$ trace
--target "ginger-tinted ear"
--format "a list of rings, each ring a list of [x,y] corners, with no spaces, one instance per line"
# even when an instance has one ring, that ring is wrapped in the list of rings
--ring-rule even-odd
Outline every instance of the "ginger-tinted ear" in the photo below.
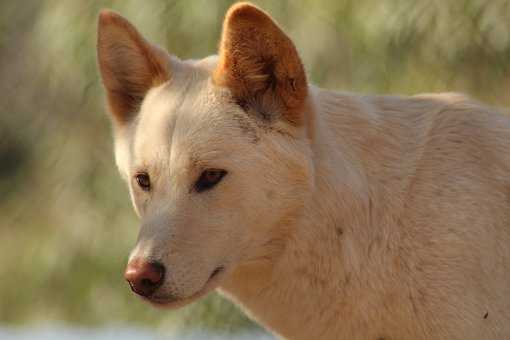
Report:
[[[150,88],[161,84],[170,78],[170,68],[168,54],[159,48],[148,43],[130,23],[120,15],[108,10],[102,10],[99,15],[98,27],[97,56],[103,83],[106,90],[109,107],[116,122],[125,123],[137,112],[144,97]]]
[[[290,39],[265,12],[248,3],[240,3],[231,7],[227,13],[223,26],[223,31],[219,54],[220,59],[213,76],[215,83],[219,85],[228,87],[241,106],[248,106],[259,112],[262,116],[270,119],[280,116],[295,125],[302,125],[307,93],[307,83],[304,69],[295,47]]]

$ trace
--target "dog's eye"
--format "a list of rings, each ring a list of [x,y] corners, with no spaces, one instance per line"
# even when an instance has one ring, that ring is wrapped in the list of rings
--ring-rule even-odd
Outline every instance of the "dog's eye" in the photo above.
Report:
[[[137,182],[141,189],[145,191],[149,191],[150,189],[150,178],[148,174],[146,173],[139,173],[135,175],[135,178]]]
[[[208,169],[203,171],[198,179],[195,184],[195,189],[198,193],[212,188],[221,181],[223,177],[227,174],[227,171],[220,169]]]

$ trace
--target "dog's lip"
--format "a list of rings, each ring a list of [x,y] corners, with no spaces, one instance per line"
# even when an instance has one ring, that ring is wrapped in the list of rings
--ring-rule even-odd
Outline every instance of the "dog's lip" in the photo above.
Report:
[[[174,308],[178,308],[188,304],[194,301],[210,292],[218,287],[220,282],[226,271],[225,266],[218,266],[211,274],[209,278],[201,289],[190,296],[183,298],[172,298],[152,296],[145,299],[152,304],[157,307]]]

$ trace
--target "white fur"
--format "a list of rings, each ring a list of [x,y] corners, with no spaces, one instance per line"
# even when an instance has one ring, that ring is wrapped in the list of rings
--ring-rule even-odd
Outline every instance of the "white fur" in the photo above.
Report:
[[[249,315],[279,335],[294,339],[510,339],[510,119],[456,94],[427,95],[412,97],[371,97],[330,92],[311,87],[307,124],[302,130],[279,123],[288,133],[263,128],[254,118],[246,118],[259,137],[255,143],[234,117],[246,114],[230,100],[228,90],[216,87],[210,80],[211,59],[204,63],[173,61],[173,80],[149,91],[136,121],[117,130],[116,151],[119,168],[129,182],[135,206],[142,219],[140,238],[132,256],[163,261],[168,271],[164,285],[156,294],[162,299],[170,295],[189,302],[200,293],[215,267],[224,266],[227,270],[217,284],[224,295],[241,305]],[[204,168],[225,168],[229,173],[215,189],[202,193],[193,192],[192,185]],[[150,173],[154,189],[150,194],[139,190],[132,179],[138,168]]]
[[[303,69],[292,43],[265,13],[249,4],[235,4],[226,15],[219,58],[182,62],[149,44],[126,19],[110,11],[102,11],[99,18],[98,60],[115,128],[116,161],[123,178],[128,182],[135,209],[142,221],[139,239],[130,260],[159,261],[166,269],[163,283],[148,299],[155,304],[178,307],[191,302],[216,288],[269,330],[288,339],[424,339],[510,339],[510,118],[458,94],[427,94],[411,97],[371,96],[332,92],[307,85]],[[223,169],[229,173],[214,188],[199,193],[195,188],[195,183],[205,169]],[[143,191],[134,180],[139,171],[150,175],[151,191]]]

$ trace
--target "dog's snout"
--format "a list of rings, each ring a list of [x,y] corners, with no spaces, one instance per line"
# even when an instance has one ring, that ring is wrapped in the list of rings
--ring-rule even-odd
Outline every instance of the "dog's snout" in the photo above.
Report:
[[[133,292],[147,298],[154,293],[163,283],[165,272],[165,268],[160,262],[149,262],[138,259],[134,259],[128,263],[124,276],[128,282]]]

